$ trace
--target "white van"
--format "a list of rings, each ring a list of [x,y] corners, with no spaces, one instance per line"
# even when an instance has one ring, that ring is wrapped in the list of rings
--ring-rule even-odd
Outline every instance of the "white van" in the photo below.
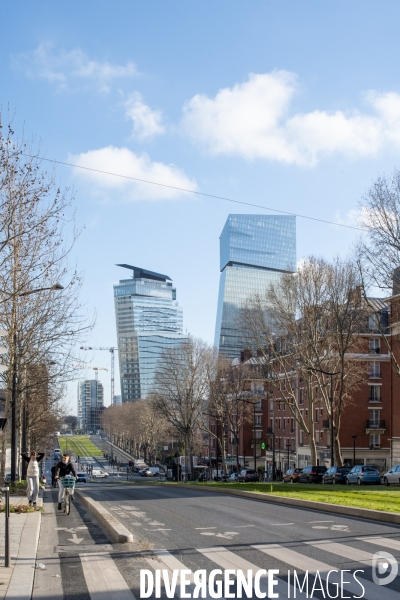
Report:
[[[93,469],[92,472],[92,477],[95,478],[105,478],[109,477],[109,474],[106,472],[100,469]]]
[[[149,466],[148,471],[152,472],[153,476],[158,476],[160,474],[160,470],[159,467],[150,467]]]

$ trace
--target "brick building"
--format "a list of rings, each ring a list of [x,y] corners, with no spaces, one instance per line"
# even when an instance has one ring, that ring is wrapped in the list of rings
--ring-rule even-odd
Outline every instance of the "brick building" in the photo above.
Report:
[[[393,465],[400,462],[400,378],[397,374],[396,360],[400,363],[400,294],[386,300],[368,299],[371,312],[360,335],[362,339],[362,349],[351,357],[365,365],[365,378],[342,409],[339,439],[344,462],[353,464],[355,454],[355,464],[374,464],[383,472]],[[240,465],[253,468],[254,464],[271,469],[274,445],[276,468],[284,471],[290,466],[304,467],[311,462],[311,452],[305,432],[301,430],[283,397],[281,402],[266,389],[262,357],[251,357],[246,350],[242,355],[242,361],[252,367],[252,376],[249,382],[249,391],[256,402],[253,420],[242,427],[239,443]],[[330,424],[329,417],[322,401],[313,404],[318,463],[330,467]],[[298,404],[306,417],[308,409],[304,400],[304,381],[295,374]],[[227,450],[232,456],[236,455],[236,450],[228,435]]]

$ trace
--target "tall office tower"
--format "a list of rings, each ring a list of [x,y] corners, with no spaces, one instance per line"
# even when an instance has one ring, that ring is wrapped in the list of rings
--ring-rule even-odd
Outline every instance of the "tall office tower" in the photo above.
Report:
[[[100,429],[100,418],[104,408],[104,391],[102,383],[97,380],[85,380],[78,383],[78,416],[80,429],[84,432],[96,431]]]
[[[233,359],[239,357],[244,344],[240,331],[240,311],[247,299],[257,293],[263,294],[271,283],[278,281],[282,274],[296,271],[296,225],[294,216],[280,216],[239,214],[229,215],[220,237],[220,268],[221,272],[215,334],[215,345],[220,352]]]
[[[183,335],[183,319],[182,308],[176,303],[176,290],[173,286],[171,279],[167,276],[129,265],[124,264],[119,266],[132,270],[133,274],[131,279],[121,280],[114,287],[114,294],[121,386],[122,403],[148,397],[153,387],[157,366],[163,351],[169,347],[177,346],[187,337]]]

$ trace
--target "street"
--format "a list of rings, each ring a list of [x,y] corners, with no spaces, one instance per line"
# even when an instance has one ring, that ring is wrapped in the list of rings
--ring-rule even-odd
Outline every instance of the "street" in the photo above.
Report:
[[[400,558],[400,527],[291,507],[220,495],[191,488],[185,489],[151,484],[131,485],[98,482],[92,484],[80,484],[79,488],[101,504],[132,532],[137,541],[133,544],[114,544],[93,516],[78,501],[74,503],[69,517],[56,511],[56,517],[51,512],[57,491],[47,490],[44,501],[43,530],[53,521],[54,541],[41,534],[38,558],[46,564],[47,570],[39,571],[32,598],[64,598],[68,600],[98,600],[112,596],[113,600],[126,600],[140,597],[140,569],[188,569],[193,572],[203,568],[209,573],[214,569],[254,569],[279,569],[277,591],[282,599],[288,597],[287,570],[296,571],[299,575],[308,570],[310,574],[319,570],[323,583],[329,570],[360,570],[356,577],[366,591],[346,572],[343,597],[361,596],[373,600],[396,600],[400,591],[399,578],[385,587],[372,583],[371,557],[379,550],[389,551],[396,559]],[[322,598],[322,591],[314,591],[313,597]],[[330,594],[335,597],[335,586],[329,585]],[[307,598],[297,590],[297,598]],[[315,579],[312,574],[309,593]]]

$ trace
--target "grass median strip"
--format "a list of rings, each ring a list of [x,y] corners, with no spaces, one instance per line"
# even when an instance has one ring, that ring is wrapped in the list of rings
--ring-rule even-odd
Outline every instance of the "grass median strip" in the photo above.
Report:
[[[68,451],[72,453],[77,456],[103,456],[102,451],[94,444],[90,440],[88,436],[61,436],[57,439],[59,440],[60,448],[62,452]]]
[[[323,486],[319,484],[306,484],[308,485],[296,484],[292,485],[280,483],[249,483],[243,484],[231,483],[189,483],[188,485],[207,487],[213,488],[218,487],[228,489],[241,490],[262,493],[269,495],[280,496],[354,507],[390,512],[400,513],[400,487],[396,488],[392,487],[390,488],[374,486],[357,487],[355,486]]]

